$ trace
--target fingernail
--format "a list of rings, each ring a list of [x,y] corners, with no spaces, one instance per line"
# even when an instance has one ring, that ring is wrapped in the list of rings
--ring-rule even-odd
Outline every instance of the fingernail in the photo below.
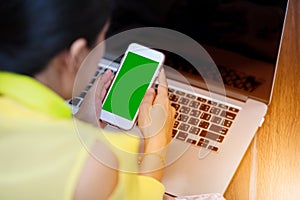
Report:
[[[109,69],[105,71],[105,76],[109,76],[111,80],[113,74],[111,70],[110,71]]]
[[[146,91],[149,93],[155,93],[155,90],[152,88],[150,88]]]

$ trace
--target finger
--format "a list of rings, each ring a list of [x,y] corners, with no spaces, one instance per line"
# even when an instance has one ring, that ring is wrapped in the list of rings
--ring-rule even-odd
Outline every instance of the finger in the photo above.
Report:
[[[105,83],[112,80],[113,76],[113,72],[112,74],[111,70],[106,70],[100,77],[100,81],[104,83]]]
[[[168,84],[166,78],[164,69],[162,69],[159,74],[158,79],[158,95],[167,96],[168,96]]]
[[[150,124],[151,123],[150,114],[150,110],[152,106],[155,97],[155,93],[153,89],[151,88],[152,89],[148,89],[140,106],[139,110],[138,123],[140,127],[146,126]]]
[[[155,92],[153,88],[149,88],[146,92],[144,97],[141,103],[141,105],[144,104],[148,104],[152,105],[155,97]]]
[[[102,90],[107,90],[111,83],[113,77],[113,73],[109,70],[106,71],[106,72],[99,77],[94,85],[96,85],[96,93],[101,95],[102,94]]]
[[[112,80],[108,80],[104,85],[104,88],[107,89],[108,89],[111,84]]]
[[[106,88],[103,88],[101,91],[99,99],[102,103],[104,100],[105,95],[106,97],[107,89]]]
[[[102,121],[99,122],[101,128],[104,129],[107,125],[107,123]]]

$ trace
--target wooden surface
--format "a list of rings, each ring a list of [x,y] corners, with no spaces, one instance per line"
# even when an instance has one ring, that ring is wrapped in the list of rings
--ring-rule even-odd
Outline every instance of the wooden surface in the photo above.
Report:
[[[265,122],[262,128],[260,128],[239,167],[224,196],[228,200],[251,200],[255,199],[260,200],[300,200],[300,38],[300,0],[290,0],[290,4],[288,13],[279,62],[272,102],[265,118]]]

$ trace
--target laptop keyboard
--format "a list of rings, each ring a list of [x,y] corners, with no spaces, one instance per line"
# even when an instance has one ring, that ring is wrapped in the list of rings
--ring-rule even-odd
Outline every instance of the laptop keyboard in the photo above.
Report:
[[[215,151],[219,151],[219,145],[223,142],[239,111],[239,109],[225,104],[216,102],[204,97],[200,97],[189,93],[184,92],[180,90],[169,87],[169,97],[171,104],[176,110],[174,128],[173,126],[172,137],[177,139],[188,143]]]
[[[176,109],[175,120],[172,132],[172,137],[178,140],[189,143],[196,146],[206,148],[215,151],[219,151],[220,145],[224,140],[238,113],[239,109],[226,104],[217,102],[201,96],[197,96],[180,90],[169,87],[169,98],[171,105]],[[87,92],[92,86],[96,79],[108,69],[109,69],[114,73],[116,73],[118,67],[117,63],[106,62],[104,61],[100,62],[97,70],[92,80],[79,96],[74,98],[69,101],[69,104],[79,108]],[[116,66],[111,67],[112,64],[116,64]],[[154,87],[157,89],[157,83]]]

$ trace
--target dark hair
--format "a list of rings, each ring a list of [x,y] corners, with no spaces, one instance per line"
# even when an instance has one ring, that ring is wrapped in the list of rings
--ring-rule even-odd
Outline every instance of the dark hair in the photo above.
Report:
[[[70,46],[76,39],[82,37],[86,39],[90,48],[96,40],[101,30],[110,16],[111,8],[110,0],[19,0],[8,0],[1,2],[0,9],[0,70],[4,71],[8,71],[31,76],[42,70],[53,57]]]

